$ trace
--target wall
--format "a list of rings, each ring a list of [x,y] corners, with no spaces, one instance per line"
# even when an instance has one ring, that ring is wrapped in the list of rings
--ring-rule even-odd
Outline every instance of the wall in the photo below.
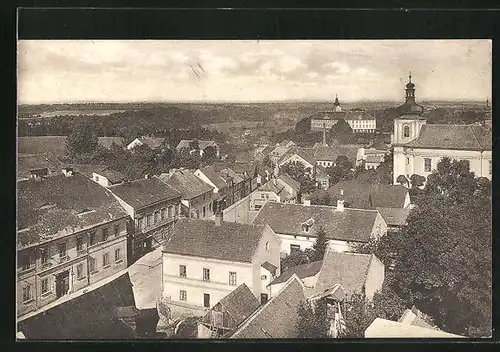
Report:
[[[276,195],[277,194],[273,192],[263,191],[256,190],[249,195],[249,209],[252,210],[259,210],[267,201],[280,202],[280,197]],[[259,208],[255,209],[257,205]]]
[[[212,259],[185,256],[167,253],[163,253],[163,289],[162,296],[173,301],[185,303],[200,307],[203,307],[203,294],[206,293],[210,294],[210,308],[241,284],[245,283],[250,289],[254,288],[252,279],[253,271],[251,263],[245,263],[231,262]],[[182,279],[179,275],[179,265],[186,265],[187,277]],[[203,268],[210,268],[210,282],[203,281]],[[229,285],[229,272],[236,272],[236,285]],[[179,290],[185,290],[187,293],[187,301],[180,301],[179,296]]]
[[[107,178],[94,172],[92,177],[93,181],[97,182],[99,184],[104,187],[109,187],[110,185],[110,183]]]
[[[297,162],[303,164],[305,168],[309,168],[314,169],[314,165],[311,164],[307,161],[302,158],[296,154],[294,154],[289,158],[283,161],[278,165],[281,166],[282,166],[286,164],[291,163]]]
[[[370,300],[372,299],[374,294],[378,291],[382,289],[383,284],[385,276],[385,268],[383,263],[374,255],[372,255],[372,259],[370,265],[368,269],[367,278],[365,284],[365,291],[366,297]]]
[[[273,279],[270,273],[266,274],[266,279],[262,280],[263,271],[261,265],[262,264],[267,261],[277,267],[276,273],[275,274],[277,278],[280,274],[280,254],[281,240],[268,225],[264,229],[262,237],[259,242],[256,252],[252,260],[253,268],[253,284],[251,289],[260,302],[260,293],[269,293],[267,286]],[[268,250],[266,250],[266,243],[268,243]],[[266,273],[268,271],[264,269]]]
[[[246,197],[231,205],[223,210],[223,220],[229,222],[234,222],[246,224],[250,222],[249,214],[250,206],[250,201],[249,196]]]
[[[319,119],[311,119],[311,131],[315,132],[316,131],[323,131],[325,127],[328,130],[330,130],[332,126],[336,124],[339,120],[333,120],[325,119],[327,120]]]
[[[190,211],[190,218],[200,218],[204,219],[209,218],[214,214],[212,207],[212,203],[216,198],[215,194],[212,191],[208,191],[193,198],[186,202],[186,206],[191,208]],[[203,208],[205,208],[205,216],[203,216]]]
[[[377,216],[376,216],[372,230],[372,233],[370,234],[370,238],[374,239],[378,239],[383,236],[387,235],[387,228],[388,228],[386,223],[382,216],[377,211]]]
[[[296,236],[291,235],[279,234],[282,240],[281,245],[281,252],[286,254],[290,254],[290,245],[299,245],[301,250],[304,250],[312,247],[316,240],[316,237]],[[351,247],[348,242],[344,241],[334,240],[329,240],[329,245],[332,250],[339,252],[350,251]]]

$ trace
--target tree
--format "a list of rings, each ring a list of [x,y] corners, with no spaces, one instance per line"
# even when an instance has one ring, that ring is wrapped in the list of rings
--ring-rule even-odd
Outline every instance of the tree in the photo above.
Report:
[[[310,257],[311,261],[318,261],[323,260],[326,249],[328,244],[327,235],[325,230],[322,226],[317,230],[316,235],[316,240],[313,246],[313,254],[311,258]]]
[[[467,167],[462,163],[443,159],[438,165],[437,170],[430,175],[423,193],[418,199],[417,207],[410,213],[407,226],[398,233],[393,233],[383,237],[379,241],[376,255],[387,265],[392,257],[395,261],[395,268],[393,274],[393,288],[406,299],[434,318],[437,325],[445,331],[468,336],[489,336],[491,332],[492,271],[491,270],[492,234],[491,182],[485,179],[471,178]]]
[[[334,166],[329,167],[326,169],[328,174],[330,178],[330,184],[334,185],[335,184],[342,180],[350,179],[350,175],[354,176],[353,169],[353,165],[352,161],[348,159],[348,157],[344,155],[337,156],[337,158]]]
[[[298,134],[306,134],[311,132],[311,118],[309,117],[305,117],[296,123],[295,129],[295,133]]]
[[[353,142],[355,138],[353,131],[349,124],[345,120],[340,119],[336,124],[331,127],[329,135],[330,142],[338,141],[342,144],[347,144]]]
[[[189,147],[190,151],[194,151],[192,150],[199,151],[200,149],[200,148],[198,140],[194,139],[191,142],[190,140]]]
[[[88,154],[92,154],[96,150],[98,143],[98,138],[90,123],[83,123],[76,126],[67,138],[66,142],[66,146],[67,150],[69,156],[78,156]]]
[[[218,157],[217,156],[217,150],[216,148],[212,146],[207,146],[203,151],[202,160],[203,164],[208,165],[210,165],[217,161]]]
[[[409,182],[406,176],[402,175],[399,175],[396,180],[400,185],[404,186],[408,186],[409,184]]]
[[[412,174],[410,177],[411,189],[419,188],[424,185],[425,179],[426,181],[425,177],[417,174]]]
[[[312,254],[312,250],[308,250],[304,251],[300,250],[295,250],[281,259],[280,264],[281,262],[281,269],[280,267],[282,273],[288,269],[288,268],[293,267],[299,265],[306,264],[310,262],[310,257]]]
[[[308,301],[301,302],[298,308],[298,317],[297,326],[298,334],[297,338],[326,338],[328,331],[328,322],[326,314],[326,302],[323,298],[312,303]]]

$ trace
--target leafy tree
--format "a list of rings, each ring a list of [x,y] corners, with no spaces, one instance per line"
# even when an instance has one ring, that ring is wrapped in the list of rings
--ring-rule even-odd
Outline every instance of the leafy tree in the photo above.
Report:
[[[326,302],[323,298],[312,303],[308,301],[301,302],[298,308],[298,319],[297,326],[298,334],[297,338],[326,338],[327,336],[329,326],[328,323],[326,311]]]
[[[299,250],[294,251],[282,258],[280,262],[281,264],[281,271],[279,272],[283,272],[289,268],[292,267],[299,265],[306,264],[310,262],[311,262],[310,258],[312,255],[312,249],[306,249],[305,251]]]
[[[350,177],[354,175],[353,170],[354,166],[351,160],[349,160],[347,156],[342,155],[337,157],[336,161],[334,166],[329,167],[326,169],[328,174],[330,178],[330,184],[333,185],[337,183],[342,180],[346,180],[352,178]]]
[[[324,227],[321,227],[317,230],[316,235],[316,240],[313,246],[313,254],[311,258],[310,257],[311,261],[316,261],[323,260],[324,256],[328,243],[328,241],[326,235],[327,235],[325,230]]]
[[[407,186],[409,185],[409,181],[406,176],[402,175],[399,175],[396,180],[400,185]]]
[[[73,156],[77,156],[87,154],[92,154],[96,149],[98,145],[98,139],[97,135],[92,127],[90,123],[83,123],[76,126],[72,131],[67,138],[66,142],[66,146],[68,155]]]
[[[296,124],[295,128],[295,132],[298,134],[306,134],[311,132],[311,119],[310,117],[306,117],[304,118],[303,118],[299,121]]]
[[[216,148],[212,146],[208,146],[203,150],[203,154],[202,159],[203,164],[208,165],[212,164],[217,161],[217,150]]]
[[[425,177],[417,174],[412,174],[410,177],[411,188],[413,189],[418,188],[424,185],[425,179],[426,181]]]
[[[199,143],[197,139],[192,139],[194,140],[190,141],[189,146],[190,151],[194,150],[196,151],[200,150],[200,148]]]
[[[197,169],[200,165],[201,159],[198,153],[191,154],[188,149],[185,148],[175,153],[171,166],[175,168],[180,168]]]

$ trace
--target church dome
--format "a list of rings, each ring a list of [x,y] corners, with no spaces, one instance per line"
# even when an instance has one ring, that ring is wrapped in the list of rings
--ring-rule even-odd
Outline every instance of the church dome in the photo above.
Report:
[[[406,84],[406,88],[411,89],[415,88],[415,84],[410,81],[410,82]]]

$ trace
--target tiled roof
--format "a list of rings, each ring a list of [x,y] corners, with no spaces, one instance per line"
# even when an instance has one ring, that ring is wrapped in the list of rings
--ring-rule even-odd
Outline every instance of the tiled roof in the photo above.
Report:
[[[212,164],[214,170],[219,171],[226,169],[230,169],[240,176],[240,177],[244,177],[245,172],[246,173],[248,178],[249,177],[253,177],[256,171],[256,165],[253,163],[249,163],[237,162],[233,163],[225,162],[217,162]]]
[[[181,197],[180,193],[161,181],[156,177],[152,177],[147,179],[141,179],[110,187],[109,190],[115,195],[134,208],[139,209],[157,202],[166,200],[170,200]]]
[[[32,137],[18,137],[17,139],[18,153],[23,154],[31,154],[50,153],[57,156],[63,156],[66,152],[66,136],[34,136]]]
[[[29,180],[18,182],[18,191],[17,200],[18,206],[17,219],[18,230],[29,228],[29,230],[18,233],[17,238],[18,249],[80,231],[116,219],[122,218],[127,215],[118,202],[109,191],[79,173],[75,173],[71,176],[67,177],[62,174],[39,181]]]
[[[374,255],[372,254],[362,254],[347,252],[337,252],[330,250],[325,253],[322,267],[313,291],[316,295],[328,289],[339,283],[348,297],[355,293],[362,293],[363,287],[367,280],[368,270]]]
[[[98,173],[108,168],[110,166],[98,164],[72,164],[64,163],[60,166],[62,167],[69,167],[74,169],[72,170],[79,172],[85,176],[89,178],[92,178],[94,172]]]
[[[49,153],[45,153],[41,154],[18,154],[17,161],[17,179],[25,178],[29,178],[30,174],[30,170],[45,168],[49,169],[51,173],[56,173],[59,169],[61,164],[57,158],[53,155]]]
[[[265,262],[261,264],[261,267],[265,269],[274,275],[277,269],[277,267],[271,263],[267,261],[265,261]]]
[[[375,120],[375,117],[368,113],[364,111],[348,111],[334,112],[329,111],[325,112],[320,112],[315,114],[311,116],[311,119],[330,120]]]
[[[224,310],[228,312],[234,321],[235,324],[238,325],[257,309],[260,305],[260,303],[245,283],[243,283],[230,293],[226,296],[219,302],[222,306]]]
[[[310,149],[294,147],[294,148],[290,149],[283,154],[280,158],[278,162],[279,165],[286,163],[288,159],[292,157],[293,155],[297,155],[306,161],[310,164],[314,166],[316,162],[316,160],[312,153],[314,151]]]
[[[265,156],[266,156],[270,153],[275,149],[275,146],[273,145],[269,145],[265,147],[260,153],[261,154]]]
[[[234,339],[249,339],[290,338],[296,338],[298,335],[297,325],[298,319],[298,310],[301,303],[305,301],[304,289],[300,280],[297,276],[292,276],[282,289],[264,305],[258,309],[241,324],[230,337]]]
[[[273,285],[285,282],[294,274],[298,276],[301,279],[314,276],[320,271],[323,261],[318,261],[309,263],[295,266],[289,268],[278,277],[268,285]]]
[[[296,181],[287,174],[286,173],[282,173],[278,176],[278,180],[282,181],[284,183],[289,186],[296,192],[298,192],[300,187],[300,183]]]
[[[316,148],[312,150],[314,154],[314,159],[318,161],[330,161],[335,162],[339,156],[347,156],[349,160],[355,162],[357,158],[358,147],[329,146],[327,147],[322,147]]]
[[[215,141],[212,141],[198,140],[198,143],[200,150],[203,150],[209,146],[215,147],[216,148],[218,147]],[[185,148],[189,149],[189,147],[190,143],[194,140],[181,140],[177,146],[176,149],[179,150]]]
[[[179,192],[180,192],[182,199],[191,199],[199,195],[209,192],[213,191],[213,187],[204,182],[200,179],[194,175],[194,173],[188,170],[176,170],[170,177],[169,174],[160,174],[159,179]]]
[[[447,149],[470,150],[491,150],[492,146],[492,137],[491,132],[485,129],[480,126],[468,125],[429,124],[424,124],[421,128],[419,136],[414,140],[404,145],[406,146],[416,148]]]
[[[267,192],[273,192],[277,195],[284,198],[285,199],[289,199],[293,196],[285,189],[285,187],[277,183],[275,184],[272,179],[258,188],[258,191]]]
[[[98,137],[98,144],[103,147],[107,149],[110,149],[113,144],[116,144],[118,146],[123,147],[125,140],[123,137]]]
[[[163,251],[167,253],[223,260],[227,261],[246,262],[251,262],[263,233],[265,227],[253,225],[228,222],[222,222],[220,226],[216,226],[214,222],[209,220],[181,219],[175,224],[173,233],[170,239],[165,243]]]
[[[368,338],[464,338],[464,336],[457,335],[438,330],[421,327],[412,325],[408,325],[380,318],[376,318],[365,331],[365,337]]]
[[[226,183],[219,173],[216,171],[212,165],[211,165],[200,169],[200,170],[217,188],[222,189],[226,187]]]
[[[144,144],[148,146],[152,149],[155,149],[160,148],[165,141],[165,138],[155,138],[147,137],[143,137],[138,139]]]
[[[404,226],[406,223],[411,210],[410,208],[387,208],[377,207],[377,209],[389,227],[390,226]]]
[[[347,206],[354,208],[365,209],[372,209],[377,207],[390,208],[403,208],[408,190],[405,186],[395,185],[371,184],[354,181],[341,181],[328,189],[327,191],[333,199],[334,201],[340,197],[340,190],[343,190],[343,198]]]
[[[267,202],[261,209],[252,223],[255,224],[269,224],[273,231],[279,234],[299,235],[315,238],[317,229],[323,226],[329,239],[360,242],[368,242],[377,216],[379,213],[375,210],[345,209],[339,212],[335,207],[314,205],[310,206],[294,204]],[[302,223],[312,218],[314,220],[314,224],[309,232],[304,232],[302,228]]]
[[[384,158],[384,156],[371,155],[367,155],[365,161],[367,163],[379,163],[383,162]]]

